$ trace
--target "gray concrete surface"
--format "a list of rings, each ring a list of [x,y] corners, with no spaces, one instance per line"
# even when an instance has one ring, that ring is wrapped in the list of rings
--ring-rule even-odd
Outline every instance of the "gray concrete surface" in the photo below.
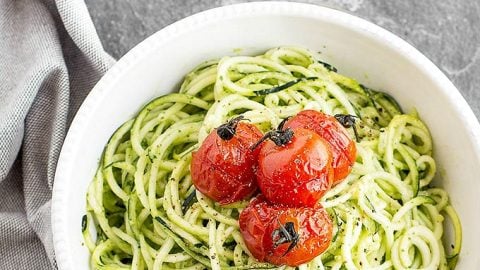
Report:
[[[373,22],[387,29],[408,41],[438,65],[459,89],[472,107],[478,118],[480,118],[480,0],[306,0],[298,2],[304,2],[328,6],[349,12]],[[141,41],[165,26],[194,13],[215,7],[248,1],[236,0],[129,0],[85,0],[106,50],[117,59]]]

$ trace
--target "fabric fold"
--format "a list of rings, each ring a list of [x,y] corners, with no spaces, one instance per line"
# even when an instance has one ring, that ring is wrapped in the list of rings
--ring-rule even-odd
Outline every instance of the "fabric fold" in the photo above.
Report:
[[[55,170],[65,135],[72,120],[81,103],[101,77],[115,61],[104,51],[84,2],[80,0],[0,0],[0,197],[0,269],[56,269],[51,228],[51,200]]]

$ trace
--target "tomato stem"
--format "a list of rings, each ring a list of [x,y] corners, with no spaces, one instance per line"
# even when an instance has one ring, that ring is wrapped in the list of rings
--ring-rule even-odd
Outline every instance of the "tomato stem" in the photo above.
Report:
[[[283,146],[290,142],[293,137],[294,133],[290,128],[288,128],[284,130],[273,130],[268,132],[258,141],[253,145],[249,148],[252,150],[256,149],[261,143],[268,139],[269,139],[274,142],[277,146]]]
[[[268,132],[258,141],[253,145],[249,148],[252,150],[256,149],[261,143],[268,139],[272,140],[277,146],[283,146],[290,142],[294,134],[293,130],[289,128],[283,130],[283,128],[285,124],[290,117],[286,117],[288,118],[283,119],[276,129]]]
[[[243,121],[245,116],[241,115],[239,116],[234,118],[230,120],[226,123],[221,125],[217,128],[217,133],[219,137],[223,140],[229,140],[233,138],[236,132],[236,129],[238,124],[242,119]]]
[[[334,116],[337,120],[337,121],[341,123],[345,128],[349,128],[352,127],[357,142],[360,142],[358,132],[357,134],[356,124],[355,126],[357,116],[352,115],[348,114],[337,114]]]
[[[288,222],[283,225],[277,220],[279,225],[279,228],[273,231],[272,234],[272,239],[274,243],[275,248],[282,244],[286,243],[290,243],[289,247],[283,255],[284,256],[294,248],[297,244],[299,240],[299,236],[297,232],[295,230],[294,223],[292,222]]]
[[[277,130],[283,130],[283,128],[285,124],[291,117],[292,116],[289,116],[287,117],[281,121],[277,128]]]

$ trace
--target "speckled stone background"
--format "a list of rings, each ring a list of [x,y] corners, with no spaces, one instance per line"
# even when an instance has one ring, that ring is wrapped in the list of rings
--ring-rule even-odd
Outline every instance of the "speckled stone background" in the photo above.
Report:
[[[382,26],[406,40],[413,45],[440,67],[459,89],[471,106],[479,119],[480,117],[480,0],[308,0],[303,2],[327,6],[349,12]],[[144,39],[167,25],[192,14],[215,7],[248,1],[233,0],[85,0],[90,12],[106,51],[116,58],[120,58],[126,52]]]

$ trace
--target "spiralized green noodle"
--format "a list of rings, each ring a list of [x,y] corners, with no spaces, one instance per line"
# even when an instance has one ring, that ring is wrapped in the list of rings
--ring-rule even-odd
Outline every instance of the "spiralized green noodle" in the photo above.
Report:
[[[241,56],[229,57],[203,63],[186,76],[179,92],[159,97],[145,106],[135,118],[123,124],[111,137],[106,147],[96,174],[88,189],[87,200],[87,213],[82,220],[85,243],[91,253],[91,269],[271,269],[277,267],[257,261],[250,256],[240,233],[237,221],[239,214],[249,202],[241,202],[221,207],[194,189],[189,170],[191,155],[211,130],[240,113],[264,131],[274,128],[283,119],[305,109],[314,109],[330,114],[349,114],[358,116],[357,127],[360,139],[357,145],[357,160],[350,175],[326,194],[321,202],[334,220],[334,240],[325,253],[297,269],[454,269],[461,246],[461,231],[460,222],[444,190],[430,185],[436,170],[435,161],[432,157],[432,143],[429,131],[415,113],[403,114],[395,100],[386,94],[372,90],[351,79],[338,74],[334,68],[322,62],[317,54],[299,47],[279,47],[255,57]],[[449,217],[455,233],[453,249],[444,247],[444,217]]]

